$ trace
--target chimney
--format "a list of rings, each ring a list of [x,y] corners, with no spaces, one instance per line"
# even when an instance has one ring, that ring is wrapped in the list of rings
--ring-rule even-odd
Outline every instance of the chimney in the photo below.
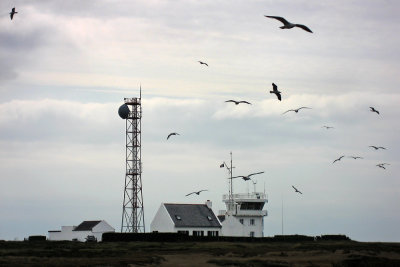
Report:
[[[212,209],[212,202],[209,200],[208,199],[205,203],[209,209]]]

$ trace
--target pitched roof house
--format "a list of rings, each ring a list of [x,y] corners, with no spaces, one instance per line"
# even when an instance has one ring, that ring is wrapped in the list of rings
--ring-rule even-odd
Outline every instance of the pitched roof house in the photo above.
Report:
[[[221,225],[211,208],[212,202],[207,200],[206,204],[184,204],[162,203],[155,216],[150,226],[152,232],[178,232],[196,236],[216,236],[220,235],[221,229]]]
[[[88,236],[94,236],[98,241],[102,241],[102,234],[108,232],[115,232],[115,229],[109,225],[106,221],[102,220],[98,220],[94,221],[84,221],[77,226],[61,226],[61,230],[57,230],[49,231],[49,241],[56,241],[67,240],[71,241],[73,240],[82,241],[82,242],[87,240]]]

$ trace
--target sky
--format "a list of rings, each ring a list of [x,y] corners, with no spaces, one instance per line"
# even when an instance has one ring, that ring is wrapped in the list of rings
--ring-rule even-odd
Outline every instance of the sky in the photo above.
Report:
[[[357,241],[400,242],[400,158],[399,125],[400,43],[400,3],[395,0],[280,1],[182,0],[171,1],[51,0],[31,1],[7,0],[0,3],[0,240],[20,240],[31,235],[45,235],[66,225],[76,225],[85,220],[105,220],[119,232],[121,225],[122,207],[125,173],[125,122],[117,115],[125,97],[138,97],[142,87],[142,177],[144,210],[146,231],[150,231],[150,224],[161,203],[202,203],[211,199],[215,214],[224,209],[222,195],[228,193],[228,171],[218,166],[233,154],[234,176],[265,171],[254,177],[256,191],[265,191],[268,197],[264,236],[281,235],[283,210],[284,234],[318,235],[325,234],[344,234]],[[307,25],[313,33],[297,28],[280,30],[281,23],[263,15],[281,16],[292,22]],[[254,185],[237,178],[234,182],[234,194],[254,191]],[[282,102],[269,92],[273,82],[282,93]],[[225,103],[229,99],[250,101],[252,105]],[[303,106],[313,108],[281,114],[288,110]],[[210,191],[185,197],[187,193],[202,189]],[[14,5],[18,14],[10,21],[9,13]],[[375,165],[383,162],[389,163],[384,170]],[[374,150],[370,145],[383,146],[386,150]],[[181,133],[167,140],[166,136],[172,132]],[[339,162],[331,163],[342,154],[346,156]],[[302,195],[295,193],[291,185],[302,191]],[[370,111],[371,105],[379,111],[379,115]],[[207,62],[209,66],[200,65],[198,61]],[[364,157],[354,161],[350,156]],[[335,127],[326,131],[324,125]]]

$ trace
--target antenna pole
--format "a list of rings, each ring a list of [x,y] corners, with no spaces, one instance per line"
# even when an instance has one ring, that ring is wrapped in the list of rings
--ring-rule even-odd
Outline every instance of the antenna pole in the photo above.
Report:
[[[281,214],[281,224],[282,236],[283,236],[284,231],[283,228],[284,230],[283,226],[284,228],[283,219],[283,215],[284,217],[283,212],[283,192],[282,194],[282,199]]]

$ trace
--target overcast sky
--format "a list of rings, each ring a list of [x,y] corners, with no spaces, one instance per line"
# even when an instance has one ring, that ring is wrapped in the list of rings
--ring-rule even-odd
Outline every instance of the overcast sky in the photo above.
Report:
[[[234,176],[266,171],[255,177],[257,191],[266,191],[268,198],[264,235],[271,236],[281,233],[281,210],[283,201],[285,234],[345,234],[358,241],[400,241],[400,145],[399,141],[400,67],[400,3],[395,0],[357,0],[319,1],[315,0],[257,1],[202,0],[196,1],[109,1],[103,0],[71,1],[13,1],[0,1],[0,239],[13,240],[57,230],[63,225],[77,225],[84,220],[106,220],[119,232],[121,225],[123,189],[125,176],[125,124],[117,112],[125,97],[138,97],[141,83],[143,100],[142,145],[144,210],[147,232],[160,203],[203,203],[210,198],[215,213],[225,208],[221,196],[228,192],[227,171],[218,166],[233,152]],[[280,30],[281,23],[263,15],[283,16],[292,22],[308,25],[313,34],[299,28]],[[251,183],[235,179],[234,192],[245,193],[254,189]],[[281,103],[270,92],[273,81],[283,93]],[[247,100],[253,105],[236,105],[223,102],[228,99]],[[342,155],[364,157],[357,160],[347,157],[332,165],[333,160]],[[188,192],[209,189],[198,196],[184,197]],[[302,106],[312,107],[297,113],[284,111]],[[15,5],[17,13],[11,22],[8,14]],[[390,163],[385,170],[374,166],[383,162]],[[387,150],[373,150],[370,145],[385,146]],[[165,140],[170,131],[182,134]],[[380,115],[369,111],[370,105],[379,110]],[[295,194],[292,185],[304,193]],[[198,64],[199,60],[207,62],[209,67]],[[334,126],[329,131],[323,125]]]

